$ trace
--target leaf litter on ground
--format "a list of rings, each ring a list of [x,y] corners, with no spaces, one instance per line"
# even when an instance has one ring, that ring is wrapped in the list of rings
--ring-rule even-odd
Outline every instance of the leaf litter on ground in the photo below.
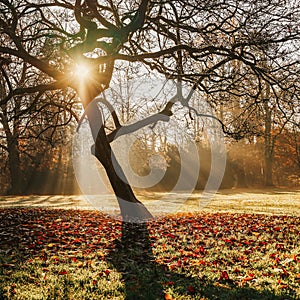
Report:
[[[298,217],[280,215],[209,213],[186,213],[171,215],[148,223],[149,241],[151,248],[152,261],[156,269],[156,279],[162,290],[161,299],[201,299],[220,299],[231,291],[232,299],[238,299],[241,290],[249,289],[256,292],[257,298],[265,292],[271,295],[283,296],[287,299],[297,299],[300,295],[300,221]],[[84,299],[90,295],[99,299],[123,299],[127,291],[139,291],[150,272],[135,274],[139,268],[150,269],[143,261],[145,254],[140,261],[137,259],[140,246],[128,242],[126,246],[133,251],[132,256],[120,257],[119,263],[125,266],[123,271],[107,260],[118,247],[118,241],[122,241],[122,223],[98,211],[33,208],[12,208],[0,210],[0,291],[5,299],[29,299],[35,292],[42,299],[49,297],[72,299],[71,294],[78,295],[77,299]]]

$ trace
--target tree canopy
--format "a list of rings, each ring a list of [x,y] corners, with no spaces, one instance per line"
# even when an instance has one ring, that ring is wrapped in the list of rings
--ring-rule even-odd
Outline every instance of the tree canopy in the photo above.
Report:
[[[298,88],[296,79],[299,61],[299,5],[298,1],[203,1],[126,1],[121,2],[88,0],[66,1],[17,1],[1,0],[1,66],[7,65],[12,58],[25,61],[51,78],[47,84],[39,85],[29,84],[23,92],[31,92],[70,86],[78,90],[78,80],[74,74],[75,65],[81,63],[86,64],[90,69],[89,79],[85,82],[86,88],[93,97],[107,87],[111,79],[114,64],[116,60],[140,61],[167,76],[193,82],[200,89],[207,93],[223,92],[254,99],[258,99],[263,81],[267,81],[278,95],[278,89],[294,89]],[[9,95],[0,101],[3,105],[8,99]],[[11,93],[15,94],[21,91],[15,88]],[[184,104],[188,99],[181,99]],[[250,86],[244,86],[246,81]]]

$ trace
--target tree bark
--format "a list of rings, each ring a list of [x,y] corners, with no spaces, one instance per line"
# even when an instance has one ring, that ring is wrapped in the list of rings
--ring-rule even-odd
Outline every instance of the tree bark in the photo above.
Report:
[[[273,170],[273,157],[267,154],[265,154],[265,185],[268,186],[274,186],[273,179],[272,168]]]
[[[3,126],[7,142],[8,159],[8,163],[10,175],[10,189],[8,190],[8,194],[21,194],[24,190],[24,186],[25,180],[22,173],[21,168],[20,152],[19,148],[18,131],[18,120],[14,119],[14,126],[13,130],[10,128],[8,119],[7,108],[8,107],[4,106],[2,108],[3,113],[2,117],[1,122]]]
[[[11,187],[9,191],[7,192],[10,194],[21,194],[24,190],[24,179],[21,170],[20,154],[18,149],[18,145],[16,142],[12,142],[8,144],[9,154],[9,166],[11,181]]]
[[[269,103],[268,98],[267,98],[264,103],[265,117],[264,124],[265,122],[265,127],[264,140],[265,144],[264,159],[264,164],[265,186],[274,186],[272,173],[273,167],[273,150],[274,148],[271,130],[272,128],[272,111],[270,107],[269,108]],[[269,87],[267,91],[267,96],[269,96]]]
[[[128,222],[144,222],[152,218],[151,214],[143,204],[136,198],[130,185],[127,181],[125,175],[112,150],[107,138],[104,128],[102,113],[99,108],[96,102],[91,102],[86,109],[86,115],[87,115],[93,138],[95,142],[95,153],[93,153],[106,170],[107,175],[117,199],[122,215],[123,221]]]

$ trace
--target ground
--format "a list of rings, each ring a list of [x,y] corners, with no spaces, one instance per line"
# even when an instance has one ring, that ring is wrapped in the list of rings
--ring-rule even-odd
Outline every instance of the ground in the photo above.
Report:
[[[221,192],[203,209],[197,212],[198,203],[197,195],[192,195],[185,206],[181,207],[180,212],[159,218],[145,225],[123,227],[120,221],[93,209],[81,197],[69,196],[48,196],[2,197],[0,203],[0,299],[203,299],[300,299],[300,192],[296,190],[272,189],[265,191],[231,190]],[[148,202],[153,195],[147,195]]]
[[[203,212],[223,212],[246,213],[284,214],[289,215],[296,215],[300,216],[300,189],[295,188],[291,189],[285,188],[270,188],[268,189],[235,189],[221,190],[215,194],[205,207],[200,209]],[[31,195],[27,196],[0,196],[0,207],[46,207],[57,208],[80,209],[94,209],[93,202],[93,197],[82,196],[78,195],[48,195],[44,196],[38,195]],[[187,201],[183,201],[184,204],[177,209],[182,212],[195,212],[199,211],[199,198],[202,193],[195,193],[188,195],[181,193],[173,193],[167,197],[172,197],[176,200],[187,197]],[[138,196],[146,205],[154,199],[163,195],[156,193],[145,193]],[[104,195],[99,197],[104,199],[110,201],[116,198],[112,195]]]

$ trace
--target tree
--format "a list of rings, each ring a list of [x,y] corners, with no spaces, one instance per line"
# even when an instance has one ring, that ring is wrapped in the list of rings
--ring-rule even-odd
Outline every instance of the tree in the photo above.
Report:
[[[276,146],[274,150],[274,165],[277,182],[280,185],[299,186],[300,174],[300,137],[299,126],[294,125],[290,125],[285,128],[280,136],[276,140]]]
[[[299,51],[299,4],[296,0],[292,2],[271,0],[267,2],[258,0],[232,1],[188,1],[184,0],[172,1],[124,1],[117,3],[108,0],[99,2],[94,0],[58,1],[45,1],[25,0],[19,1],[1,0],[1,34],[6,40],[0,47],[0,55],[4,58],[12,56],[20,59],[47,76],[45,89],[60,89],[71,87],[77,91],[85,108],[95,143],[95,155],[104,167],[118,200],[124,220],[129,220],[133,218],[146,219],[152,216],[135,196],[129,184],[122,181],[118,175],[123,173],[118,164],[113,164],[114,158],[110,144],[114,138],[160,121],[168,121],[172,115],[177,113],[178,105],[188,110],[192,116],[202,115],[189,104],[193,94],[193,88],[188,96],[182,96],[181,82],[185,81],[190,83],[204,95],[213,96],[222,93],[225,101],[231,95],[238,97],[244,106],[244,115],[249,117],[253,103],[259,102],[263,82],[267,82],[274,93],[281,90],[293,90],[298,93],[298,86],[286,79],[299,74],[294,71],[299,64],[296,58]],[[129,125],[122,125],[115,111],[110,111],[115,128],[110,132],[105,129],[102,113],[93,99],[109,87],[115,64],[119,60],[134,62],[141,62],[147,67],[177,81],[178,85],[177,90],[156,113]],[[52,57],[48,57],[43,49],[29,49],[28,44],[32,39],[46,42],[53,53]],[[38,33],[31,33],[28,25],[25,29],[19,26],[33,15],[41,27]],[[225,132],[241,137],[244,128],[235,129],[229,122],[221,123]],[[76,63],[78,68],[84,64],[86,69],[82,71],[80,81],[75,71]],[[70,25],[60,21],[59,16],[67,17]],[[231,62],[239,62],[240,68],[234,69]],[[111,107],[107,100],[102,99],[102,105]],[[268,69],[265,68],[265,53],[268,57]],[[7,99],[3,98],[0,105],[7,103]],[[33,85],[29,88],[37,90],[37,86]],[[230,119],[229,111],[226,119]]]
[[[292,61],[289,57],[290,53],[286,49],[282,50],[282,46],[269,44],[263,47],[262,51],[253,52],[258,59],[261,58],[261,62],[264,69],[276,74],[277,81],[263,80],[254,76],[247,77],[243,84],[246,85],[248,93],[252,94],[252,96],[240,94],[241,88],[235,88],[237,93],[230,93],[227,95],[221,90],[209,96],[208,101],[215,105],[220,113],[220,119],[231,127],[237,139],[244,138],[245,142],[255,142],[261,137],[263,137],[264,143],[264,165],[263,169],[265,186],[273,186],[273,169],[274,151],[276,144],[276,140],[283,131],[285,127],[295,123],[294,117],[298,114],[299,100],[299,72],[293,68],[297,66],[297,62],[294,66]],[[231,71],[238,75],[242,66],[241,62],[233,62],[227,68],[222,70],[224,78]],[[276,67],[272,58],[280,56],[282,61],[286,60],[291,62],[287,71],[284,67],[276,69]],[[245,173],[241,168],[239,178],[244,178]],[[282,57],[281,51],[287,55],[287,57]]]
[[[15,194],[19,194],[25,192],[29,183],[29,179],[33,174],[45,161],[46,154],[50,154],[50,149],[59,143],[63,138],[59,129],[63,126],[70,123],[74,116],[76,119],[75,107],[77,102],[77,98],[74,92],[68,91],[64,93],[57,91],[45,84],[46,77],[38,70],[22,59],[12,56],[4,56],[0,58],[0,97],[2,104],[0,107],[0,124],[3,134],[0,146],[7,154],[8,166],[10,181],[10,187],[8,193]],[[27,30],[34,35],[37,35],[41,28],[40,23],[35,23],[34,19],[29,17],[20,24],[20,30],[22,39],[26,39]],[[26,45],[30,52],[34,49],[41,51],[45,46],[45,42],[37,41],[30,39]],[[2,44],[4,45],[10,42],[8,38],[4,34]]]

